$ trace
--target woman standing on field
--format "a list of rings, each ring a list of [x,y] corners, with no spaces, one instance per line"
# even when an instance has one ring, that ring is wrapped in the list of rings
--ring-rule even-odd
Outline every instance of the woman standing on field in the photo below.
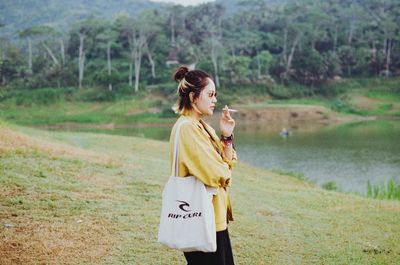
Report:
[[[231,171],[237,159],[235,150],[233,148],[233,133],[235,122],[230,115],[228,107],[224,107],[219,123],[221,135],[221,139],[216,135],[215,130],[202,120],[202,116],[211,116],[216,108],[217,96],[215,85],[210,75],[200,70],[190,70],[183,66],[178,68],[173,77],[178,83],[178,92],[179,98],[175,110],[181,114],[179,118],[172,129],[170,141],[172,162],[173,155],[176,126],[185,120],[181,127],[179,135],[178,160],[179,175],[183,177],[188,176],[194,176],[208,186],[217,188],[217,192],[213,197],[212,202],[214,207],[217,244],[217,252],[183,252],[189,265],[199,264],[204,265],[230,265],[234,264],[230,240],[227,227],[228,222],[233,220],[230,199],[227,190],[231,183]]]

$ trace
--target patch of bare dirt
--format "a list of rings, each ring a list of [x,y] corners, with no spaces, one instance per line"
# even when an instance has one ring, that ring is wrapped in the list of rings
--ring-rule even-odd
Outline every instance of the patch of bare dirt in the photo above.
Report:
[[[0,187],[0,198],[3,197],[5,198],[14,197],[24,194],[24,188],[19,187],[15,186],[4,186]]]
[[[370,98],[366,96],[360,95],[352,95],[351,98],[351,104],[355,106],[359,109],[364,110],[370,111],[374,110],[378,108],[380,104],[384,103],[386,103],[381,100]]]
[[[71,123],[63,123],[52,125],[35,126],[35,128],[46,129],[66,130],[77,129],[94,129],[111,130],[118,129],[141,128],[156,128],[166,126],[170,127],[174,124],[172,119],[170,124],[162,123],[145,123],[123,124],[117,124],[113,123],[103,124],[93,124]]]
[[[254,121],[261,123],[276,125],[278,126],[287,125],[296,127],[298,125],[307,123],[308,124],[322,125],[323,124],[339,124],[354,121],[376,120],[374,116],[367,117],[355,115],[341,115],[323,106],[309,105],[269,105],[271,106],[259,107],[261,108],[237,107],[241,110],[236,115],[246,122],[254,123]]]
[[[76,191],[72,191],[71,194],[72,194],[78,198],[84,200],[109,200],[113,199],[113,196],[104,193],[92,192],[84,191],[86,192]]]
[[[112,247],[116,240],[114,233],[106,228],[113,226],[111,224],[96,220],[60,220],[51,222],[47,221],[29,220],[26,218],[15,218],[8,221],[13,224],[7,228],[2,226],[0,229],[0,264],[77,264],[85,263],[96,264],[103,258],[110,255]]]
[[[161,113],[161,108],[157,107],[151,107],[153,108],[148,108],[144,110],[137,109],[130,111],[125,114],[126,116],[130,116],[143,113],[151,113],[155,114],[157,113]]]
[[[86,109],[78,110],[80,109],[76,110],[77,109],[68,110],[66,113],[66,115],[77,115],[89,112],[92,112],[98,110],[102,108],[102,105],[100,104],[93,104],[93,105]]]
[[[306,106],[308,105],[301,106],[297,105],[291,106],[276,106],[272,105],[261,108],[243,108],[239,111],[238,116],[245,119],[253,122],[256,121],[268,121],[272,122],[285,120],[292,121],[314,121],[327,122],[333,119],[336,115],[332,112],[326,108],[321,106]]]

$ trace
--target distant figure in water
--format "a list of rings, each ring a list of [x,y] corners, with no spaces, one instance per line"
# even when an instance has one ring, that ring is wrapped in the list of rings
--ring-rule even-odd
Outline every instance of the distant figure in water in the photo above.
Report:
[[[290,132],[285,128],[283,128],[280,133],[281,136],[285,138],[289,136]]]

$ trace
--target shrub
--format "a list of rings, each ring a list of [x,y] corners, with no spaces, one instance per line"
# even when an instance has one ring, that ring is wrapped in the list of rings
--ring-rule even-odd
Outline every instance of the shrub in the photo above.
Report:
[[[163,118],[172,118],[177,116],[177,114],[172,110],[172,106],[164,105],[163,106],[161,109],[161,115],[159,115]]]
[[[80,94],[80,99],[84,101],[94,102],[99,101],[114,101],[116,98],[116,94],[115,92],[103,89],[100,89],[93,88],[89,89],[83,89],[83,90]]]
[[[175,95],[176,93],[178,84],[175,82],[168,82],[159,84],[155,85],[149,86],[146,88],[148,91],[154,92],[152,91],[157,92],[166,97],[171,97]]]
[[[14,99],[17,105],[25,105],[29,106],[34,104],[43,105],[47,105],[59,102],[64,100],[65,92],[63,89],[43,88],[44,89],[30,90],[19,90],[10,92],[8,97]]]
[[[347,113],[352,114],[362,115],[365,114],[361,111],[354,108],[345,102],[340,99],[336,99],[331,102],[330,107],[333,110],[337,112]]]
[[[335,181],[327,181],[329,182],[324,182],[326,183],[322,184],[322,188],[326,190],[336,191],[340,190],[339,189]]]

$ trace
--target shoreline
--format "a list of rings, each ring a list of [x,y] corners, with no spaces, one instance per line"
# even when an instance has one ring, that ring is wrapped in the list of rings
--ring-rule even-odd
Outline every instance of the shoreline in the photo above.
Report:
[[[301,105],[297,104],[295,105],[273,105],[262,107],[237,106],[238,109],[243,109],[243,111],[238,113],[242,117],[247,119],[250,121],[275,121],[284,120],[296,123],[297,122],[313,122],[327,124],[337,124],[350,122],[377,120],[377,116],[364,116],[349,114],[344,114],[333,111],[321,105]]]
[[[238,113],[233,113],[232,118],[240,120],[241,124],[248,126],[253,124],[262,125],[273,124],[290,126],[291,125],[297,125],[305,123],[328,125],[337,125],[346,123],[379,120],[400,120],[397,116],[363,116],[351,114],[344,114],[333,111],[323,106],[317,105],[303,105],[298,104],[294,105],[271,105],[260,107],[254,107],[247,105],[232,105],[234,109],[239,109]],[[39,125],[21,125],[41,129],[52,129],[56,130],[69,129],[102,129],[107,130],[120,129],[153,128],[168,127],[172,125],[178,116],[169,118],[160,118],[158,122],[134,122],[129,124],[125,123],[117,123],[113,122],[105,123],[88,123],[68,122],[58,123],[47,125],[43,124]],[[215,112],[213,116],[205,119],[215,121],[221,112]]]

